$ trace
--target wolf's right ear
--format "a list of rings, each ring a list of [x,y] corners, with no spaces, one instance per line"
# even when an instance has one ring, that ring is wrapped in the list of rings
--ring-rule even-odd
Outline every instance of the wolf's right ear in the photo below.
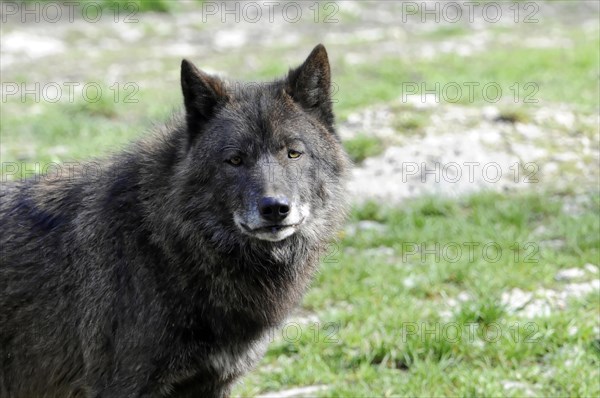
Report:
[[[302,65],[295,69],[289,71],[286,81],[286,92],[308,112],[315,116],[318,119],[331,131],[333,131],[334,118],[332,109],[331,96],[331,75],[327,52],[321,43],[313,49],[311,53]]]
[[[212,76],[198,69],[190,62],[184,59],[181,65],[181,83],[189,131],[197,132],[200,126],[211,118],[218,107],[224,104],[228,99],[226,88],[222,80],[215,76]]]

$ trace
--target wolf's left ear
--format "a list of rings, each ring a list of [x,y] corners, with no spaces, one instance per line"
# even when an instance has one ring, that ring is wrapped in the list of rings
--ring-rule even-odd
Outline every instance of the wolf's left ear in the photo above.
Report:
[[[322,43],[315,47],[302,65],[295,69],[290,70],[286,82],[286,92],[307,111],[312,114],[326,126],[328,130],[333,131],[334,118],[332,108],[330,91],[331,87],[330,67],[326,50]]]
[[[215,76],[212,76],[198,69],[190,62],[184,59],[181,65],[181,83],[188,126],[190,132],[197,133],[200,129],[202,124],[209,120],[214,114],[217,108],[225,103],[228,99],[226,88],[222,80]]]

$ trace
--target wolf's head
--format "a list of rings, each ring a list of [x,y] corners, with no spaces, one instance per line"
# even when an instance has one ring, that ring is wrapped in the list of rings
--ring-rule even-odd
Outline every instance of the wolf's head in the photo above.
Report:
[[[319,44],[300,67],[291,70],[284,79],[268,83],[229,83],[201,71],[185,59],[182,63],[181,79],[186,115],[187,144],[184,165],[179,171],[186,184],[185,202],[190,217],[203,222],[199,228],[211,229],[212,239],[226,239],[233,235],[244,239],[277,242],[299,234],[317,241],[330,236],[333,228],[338,226],[343,214],[343,180],[348,162],[335,131],[330,92],[331,83],[329,62],[325,48]]]

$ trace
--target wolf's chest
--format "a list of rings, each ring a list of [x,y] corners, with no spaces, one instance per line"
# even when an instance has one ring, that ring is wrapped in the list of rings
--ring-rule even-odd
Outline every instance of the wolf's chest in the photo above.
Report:
[[[192,386],[197,386],[201,390],[207,383],[215,387],[228,385],[234,380],[252,369],[265,353],[269,340],[270,333],[266,332],[259,339],[247,342],[212,347],[208,352],[204,352],[196,356],[193,349],[187,350],[185,355],[178,355],[173,362],[173,367],[160,379],[161,391],[165,394],[170,394],[174,392],[179,392],[182,388],[186,390]]]
[[[226,346],[214,351],[208,356],[207,365],[217,374],[224,379],[234,378],[249,371],[262,357],[266,351],[270,334],[266,332],[259,339],[251,342]]]

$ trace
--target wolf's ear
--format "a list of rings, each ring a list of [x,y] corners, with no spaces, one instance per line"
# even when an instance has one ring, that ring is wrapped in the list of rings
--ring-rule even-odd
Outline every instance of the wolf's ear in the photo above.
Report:
[[[188,127],[191,131],[195,131],[200,125],[208,120],[213,116],[216,109],[228,100],[226,89],[223,82],[218,77],[212,76],[198,69],[190,62],[184,59],[181,65],[181,83],[186,113],[186,118],[188,122]]]
[[[331,84],[330,69],[327,52],[324,45],[320,44],[315,47],[302,65],[295,69],[290,70],[286,82],[286,92],[307,111],[316,117],[331,131],[333,131],[334,118],[332,108],[330,90]]]

